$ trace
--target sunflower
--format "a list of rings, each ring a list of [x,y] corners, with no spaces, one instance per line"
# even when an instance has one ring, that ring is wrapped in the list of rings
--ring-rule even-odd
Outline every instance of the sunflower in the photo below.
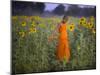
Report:
[[[30,24],[34,27],[35,26],[35,22],[34,21]]]
[[[36,32],[37,31],[36,28],[33,28],[33,32]]]
[[[26,21],[22,22],[22,24],[21,24],[23,27],[26,26],[26,22],[24,22]]]
[[[25,35],[25,32],[21,31],[20,33],[19,31],[19,35],[22,37],[26,36]]]
[[[87,23],[88,22],[84,22],[83,25],[84,27],[88,28]]]
[[[72,23],[73,24],[69,25],[69,29],[70,31],[74,31],[75,27],[76,26]]]
[[[91,29],[93,27],[93,23],[89,22],[88,23],[88,27]]]
[[[33,28],[29,28],[29,33],[35,33],[37,31],[35,27]]]
[[[86,22],[86,18],[85,17],[81,17],[83,18],[80,18],[80,22]]]
[[[84,22],[80,21],[79,20],[79,25],[83,25]]]
[[[79,25],[83,25],[82,26],[86,25],[86,18],[82,17],[79,21]]]

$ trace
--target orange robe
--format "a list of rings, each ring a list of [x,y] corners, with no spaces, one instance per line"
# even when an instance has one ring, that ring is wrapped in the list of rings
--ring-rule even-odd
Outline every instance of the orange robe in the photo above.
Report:
[[[66,59],[68,62],[70,58],[70,52],[69,45],[68,36],[67,29],[67,25],[62,23],[61,24],[59,28],[59,33],[58,42],[57,49],[56,53],[57,59],[62,60]]]

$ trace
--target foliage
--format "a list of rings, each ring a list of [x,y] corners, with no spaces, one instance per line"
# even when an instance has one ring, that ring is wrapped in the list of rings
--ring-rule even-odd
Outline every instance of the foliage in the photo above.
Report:
[[[55,39],[51,42],[48,42],[48,38],[49,36],[55,28],[58,23],[60,22],[61,18],[57,17],[46,18],[37,16],[12,16],[12,67],[13,73],[25,73],[40,72],[61,71],[76,70],[91,69],[95,69],[96,67],[96,34],[95,27],[96,29],[95,23],[95,19],[92,15],[92,21],[91,21],[93,24],[92,28],[88,26],[88,21],[91,17],[86,18],[84,17],[86,24],[82,23],[80,25],[80,21],[83,17],[81,19],[76,17],[70,17],[67,25],[68,29],[66,31],[68,32],[70,44],[71,54],[71,58],[69,63],[64,62],[60,62],[60,61],[56,59],[55,53],[56,51],[57,39]],[[72,25],[73,29],[72,30],[68,27],[71,27]]]

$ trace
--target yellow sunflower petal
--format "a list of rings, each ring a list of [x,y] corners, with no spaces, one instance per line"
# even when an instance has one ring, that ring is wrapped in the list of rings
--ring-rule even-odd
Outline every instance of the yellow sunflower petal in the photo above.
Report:
[[[69,29],[70,31],[74,31],[75,27],[76,26],[72,23],[73,24],[69,25]]]
[[[26,22],[22,22],[22,24],[21,24],[23,27],[26,26]]]

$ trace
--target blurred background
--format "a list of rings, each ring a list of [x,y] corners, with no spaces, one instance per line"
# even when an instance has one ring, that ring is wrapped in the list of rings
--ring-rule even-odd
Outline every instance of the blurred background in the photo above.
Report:
[[[27,16],[31,15],[29,16],[34,15],[49,16],[61,16],[65,14],[71,16],[88,16],[86,17],[90,16],[94,16],[92,15],[96,16],[96,12],[94,11],[96,11],[96,7],[91,5],[92,6],[88,5],[81,5],[67,4],[62,4],[48,3],[35,2],[31,2],[19,1],[12,1],[12,15],[27,15]]]

